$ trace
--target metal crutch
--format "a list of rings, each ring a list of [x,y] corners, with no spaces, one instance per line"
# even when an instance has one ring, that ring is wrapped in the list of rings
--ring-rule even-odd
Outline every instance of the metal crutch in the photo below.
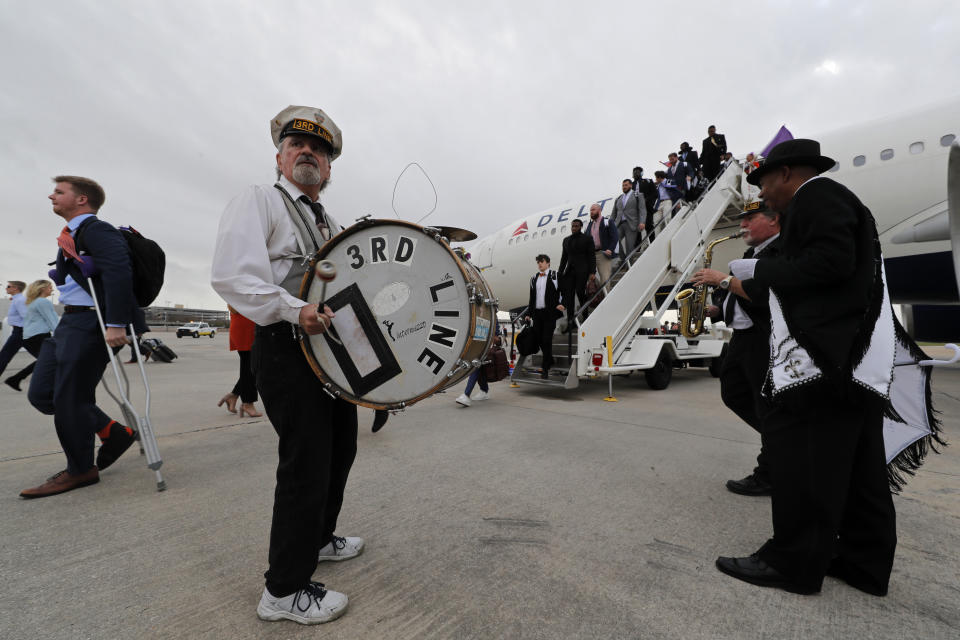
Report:
[[[88,277],[88,281],[94,306],[103,335],[110,362],[117,382],[119,398],[109,391],[107,386],[108,392],[118,403],[125,418],[131,422],[135,422],[138,428],[140,444],[147,459],[147,466],[155,472],[157,480],[157,491],[164,491],[167,487],[159,470],[163,463],[149,416],[151,393],[136,337],[135,326],[131,323],[129,327],[133,341],[134,350],[145,388],[145,414],[142,416],[137,413],[129,399],[129,381],[125,389],[123,381],[127,378],[125,372],[119,367],[113,348],[106,343],[106,326],[94,289],[92,278]]]

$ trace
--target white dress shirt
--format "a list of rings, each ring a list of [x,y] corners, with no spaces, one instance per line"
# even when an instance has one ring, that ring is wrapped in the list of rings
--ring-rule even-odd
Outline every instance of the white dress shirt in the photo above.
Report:
[[[735,304],[731,326],[734,330],[743,330],[751,328],[754,323],[741,307],[738,297],[729,290],[724,302],[724,307],[728,304]],[[762,250],[775,240],[781,233],[777,233],[761,243],[754,248],[754,258],[758,257]],[[724,308],[724,315],[721,317],[726,317]]]
[[[294,227],[280,191],[272,185],[252,185],[232,200],[222,214],[218,230],[211,273],[211,284],[220,296],[237,311],[262,327],[283,320],[298,325],[300,309],[309,303],[292,295],[280,286],[296,260],[303,260]],[[281,175],[279,182],[312,221],[313,215],[307,206],[298,200],[304,193]],[[327,220],[334,233],[342,229],[328,213]]]
[[[536,278],[536,294],[535,309],[545,309],[545,294],[546,284],[549,277],[549,270],[539,272]]]
[[[90,307],[94,305],[94,301],[88,292],[84,289],[70,275],[66,275],[64,284],[57,286],[59,294],[59,300],[61,304],[73,306],[86,306]],[[70,230],[71,236],[75,238],[78,227],[87,219],[96,215],[91,213],[77,216],[68,221],[67,226]]]

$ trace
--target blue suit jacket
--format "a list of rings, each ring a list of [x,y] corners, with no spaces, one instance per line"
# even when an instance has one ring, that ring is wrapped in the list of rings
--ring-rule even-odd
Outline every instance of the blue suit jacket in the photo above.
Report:
[[[143,316],[138,307],[133,292],[131,263],[126,242],[117,229],[110,224],[94,216],[81,223],[75,234],[77,249],[81,256],[88,255],[92,258],[95,272],[92,278],[95,292],[91,292],[86,277],[76,261],[58,250],[54,272],[50,273],[56,284],[62,284],[68,274],[86,291],[97,297],[106,324],[127,326],[136,320],[138,325],[143,325]]]
[[[619,235],[615,224],[601,215],[598,219],[602,224],[599,235],[601,246],[601,250],[608,250],[616,254],[618,250]],[[592,219],[588,224],[584,232],[586,236],[590,237],[592,242],[592,226],[594,222]]]
[[[668,183],[672,183],[682,197],[687,191],[687,176],[692,174],[688,164],[682,161],[678,161],[675,173],[671,173],[670,170],[666,170],[667,177],[666,179]]]

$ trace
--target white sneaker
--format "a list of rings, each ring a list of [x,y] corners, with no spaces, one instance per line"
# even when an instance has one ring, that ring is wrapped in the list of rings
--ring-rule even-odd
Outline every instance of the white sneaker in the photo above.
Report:
[[[347,610],[348,600],[346,595],[338,592],[326,590],[323,584],[311,581],[307,587],[287,596],[279,598],[275,597],[265,587],[257,609],[257,616],[264,621],[292,620],[301,624],[318,624],[334,620],[342,615]]]
[[[332,540],[320,550],[319,554],[318,561],[340,561],[352,558],[361,554],[364,548],[364,540],[359,537],[343,537],[333,536]]]
[[[471,400],[466,394],[462,394],[456,399],[456,403],[457,403],[465,407],[471,406]]]
[[[489,397],[489,393],[481,390],[478,390],[473,393],[473,400],[487,400]]]

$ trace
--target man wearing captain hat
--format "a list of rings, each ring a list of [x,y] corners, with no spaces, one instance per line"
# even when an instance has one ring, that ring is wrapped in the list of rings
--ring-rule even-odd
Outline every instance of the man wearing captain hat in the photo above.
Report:
[[[314,254],[323,241],[342,229],[319,202],[319,196],[330,180],[331,164],[342,152],[342,132],[321,109],[291,105],[271,120],[271,132],[276,151],[278,179],[275,184],[249,186],[228,204],[219,223],[210,284],[227,303],[257,324],[251,362],[266,412],[279,437],[279,458],[265,587],[256,613],[263,620],[289,619],[304,624],[327,622],[345,613],[348,597],[310,580],[318,561],[345,560],[361,554],[364,544],[362,538],[336,536],[335,530],[347,479],[356,454],[357,416],[355,405],[328,397],[302,353],[298,338],[326,332],[334,313],[326,306],[322,309],[296,297],[307,266],[305,258]]]
[[[761,393],[769,356],[770,314],[765,290],[762,296],[751,300],[742,296],[740,281],[734,275],[711,269],[702,269],[693,275],[693,283],[716,287],[715,300],[717,306],[709,306],[708,313],[714,321],[723,320],[733,331],[720,371],[721,397],[724,404],[761,436],[761,449],[756,466],[751,474],[740,480],[728,480],[725,487],[733,493],[750,496],[769,496],[771,491],[770,464],[762,442],[762,428],[766,405]],[[775,257],[780,251],[780,214],[770,210],[761,200],[746,204],[740,215],[740,230],[748,247],[743,258]]]
[[[762,256],[754,262],[730,263],[735,273],[742,265],[746,272],[738,288],[753,301],[768,287],[771,323],[770,358],[764,389],[772,407],[764,418],[764,444],[771,468],[773,536],[755,553],[744,558],[719,557],[716,565],[724,573],[750,583],[803,594],[819,592],[825,575],[834,576],[871,595],[886,595],[896,546],[895,513],[888,484],[883,437],[883,413],[891,410],[890,395],[895,340],[907,339],[895,322],[886,291],[876,226],[871,213],[847,187],[820,175],[835,164],[833,159],[821,155],[818,141],[797,138],[780,143],[746,179],[761,188],[761,196],[770,208],[783,214],[780,255],[773,257]]]

